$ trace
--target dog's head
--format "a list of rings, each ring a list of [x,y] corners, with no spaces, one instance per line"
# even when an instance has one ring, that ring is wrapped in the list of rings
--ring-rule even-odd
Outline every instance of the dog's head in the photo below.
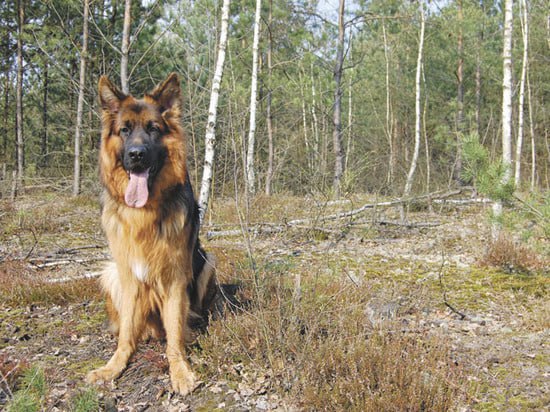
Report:
[[[180,120],[181,93],[178,76],[172,72],[167,79],[140,100],[130,95],[125,95],[104,76],[99,79],[99,97],[102,109],[102,120],[103,128],[100,158],[100,168],[103,182],[111,194],[119,200],[123,199],[127,206],[138,208],[143,207],[149,202],[159,196],[162,190],[185,181],[185,145]]]

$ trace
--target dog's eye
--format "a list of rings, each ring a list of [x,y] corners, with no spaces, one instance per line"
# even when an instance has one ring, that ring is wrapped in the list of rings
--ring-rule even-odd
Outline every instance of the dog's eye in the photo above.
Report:
[[[130,129],[127,127],[122,127],[120,130],[121,133],[125,134],[129,133]]]
[[[159,133],[160,131],[159,127],[154,125],[151,125],[149,128],[149,132],[150,134],[155,133]]]

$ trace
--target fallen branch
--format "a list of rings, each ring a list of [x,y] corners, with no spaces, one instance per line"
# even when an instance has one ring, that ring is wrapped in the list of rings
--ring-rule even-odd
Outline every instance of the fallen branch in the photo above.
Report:
[[[365,204],[359,208],[352,210],[322,217],[315,219],[308,218],[291,220],[285,224],[292,226],[300,224],[308,223],[312,221],[321,221],[334,220],[353,216],[359,214],[368,209],[383,207],[389,207],[424,200],[444,199],[453,196],[460,194],[466,189],[464,187],[463,189],[459,189],[442,193],[438,192],[412,197],[403,198],[390,201]]]
[[[484,204],[486,203],[490,203],[494,202],[490,199],[484,198],[474,198],[470,199],[435,199],[433,202],[437,204],[446,204],[465,205],[469,204],[480,203]]]
[[[57,283],[61,283],[79,280],[84,279],[91,279],[96,278],[100,276],[102,272],[87,272],[82,275],[78,276],[70,277],[57,278],[51,279],[46,280],[47,283],[51,283],[53,284]]]
[[[75,263],[82,264],[99,261],[106,260],[102,257],[100,258],[78,259],[37,259],[30,261],[30,265],[34,268],[43,269],[43,268],[68,265]],[[35,263],[38,261],[42,261],[44,263]]]

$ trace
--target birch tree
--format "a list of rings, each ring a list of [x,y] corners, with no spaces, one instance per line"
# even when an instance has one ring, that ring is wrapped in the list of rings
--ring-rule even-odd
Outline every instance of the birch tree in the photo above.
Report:
[[[268,166],[266,175],[265,194],[269,196],[271,195],[271,191],[273,172],[274,155],[273,136],[272,113],[271,107],[272,99],[272,46],[273,38],[272,40],[273,5],[273,1],[269,0],[268,29],[268,45],[267,54],[268,76],[268,86],[266,104],[266,122],[268,137]],[[304,117],[304,122],[305,124],[305,102],[302,102],[302,110]],[[304,124],[304,133],[307,130]]]
[[[199,197],[199,203],[200,217],[202,222],[208,206],[210,193],[211,189],[215,151],[217,110],[220,90],[223,73],[227,44],[230,0],[223,0],[221,22],[220,35],[215,70],[212,84],[205,137],[205,157]]]
[[[457,48],[458,58],[456,74],[457,80],[457,113],[456,117],[457,139],[457,147],[455,164],[454,177],[456,181],[460,182],[462,171],[462,142],[464,131],[464,55],[463,26],[464,24],[462,0],[457,0],[457,11],[458,27]]]
[[[513,0],[505,0],[504,5],[504,22],[503,45],[503,70],[502,93],[502,163],[504,170],[501,183],[506,185],[510,180],[511,174],[512,152],[512,50],[513,20]],[[497,198],[493,204],[493,215],[498,218],[502,213],[502,200]],[[501,228],[495,224],[492,231],[493,239],[497,238]]]
[[[25,15],[24,10],[23,0],[18,0],[17,4],[18,22],[17,51],[17,69],[16,92],[16,147],[17,145],[16,155],[17,163],[15,189],[13,195],[17,195],[19,191],[23,190],[22,186],[24,169],[24,147],[23,124],[23,98],[22,94],[23,84],[23,32]]]
[[[420,5],[420,32],[415,82],[415,139],[413,155],[404,190],[403,197],[409,196],[412,187],[414,174],[417,166],[419,154],[421,131],[421,78],[422,68],[423,52],[425,28],[425,15],[423,2],[421,0]]]
[[[393,134],[392,127],[393,125],[391,99],[390,84],[390,65],[389,48],[385,25],[385,23],[382,19],[382,29],[384,45],[385,76],[385,87],[386,91],[385,100],[385,131],[389,147],[389,161],[386,181],[389,187],[393,184],[394,168],[394,162],[395,164],[394,155]]]
[[[121,52],[121,75],[120,73],[121,80],[121,84],[122,92],[129,95],[128,72],[129,44],[130,33],[131,13],[131,0],[125,0],[125,5],[123,25],[122,41]]]
[[[516,147],[515,166],[515,173],[514,177],[515,186],[519,187],[521,179],[521,159],[524,131],[524,111],[525,91],[526,77],[528,69],[528,61],[529,25],[528,21],[529,19],[526,0],[520,0],[519,6],[521,27],[523,43],[523,51],[522,66],[520,84],[518,108],[518,127]]]
[[[335,158],[333,182],[333,186],[334,198],[339,199],[341,188],[341,182],[344,170],[344,155],[342,139],[342,116],[341,111],[342,89],[341,85],[343,72],[345,24],[344,20],[345,0],[339,0],[338,23],[338,37],[336,61],[334,69],[334,79],[335,85],[334,96],[333,119],[333,147]]]
[[[253,194],[255,193],[255,180],[254,157],[255,136],[256,122],[257,92],[258,68],[259,28],[260,30],[261,4],[261,0],[256,0],[256,7],[254,25],[253,50],[252,75],[251,82],[250,105],[250,116],[247,153],[246,162],[246,180],[248,193]]]
[[[77,116],[75,129],[74,148],[74,163],[73,196],[77,196],[80,192],[80,171],[81,173],[80,160],[81,132],[82,128],[85,84],[86,64],[88,40],[88,22],[89,0],[84,0],[83,25],[82,47],[80,55],[80,68],[79,89],[77,107]]]

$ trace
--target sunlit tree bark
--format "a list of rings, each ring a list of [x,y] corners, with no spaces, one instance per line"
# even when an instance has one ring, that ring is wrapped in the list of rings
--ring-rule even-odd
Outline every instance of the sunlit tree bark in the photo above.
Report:
[[[416,71],[415,90],[415,141],[413,155],[404,190],[403,197],[409,196],[412,188],[413,180],[418,161],[420,144],[421,130],[421,79],[425,26],[425,14],[423,1],[420,4],[420,32]]]
[[[74,150],[74,163],[73,186],[73,196],[77,196],[80,192],[80,178],[81,170],[80,159],[81,137],[83,115],[84,97],[86,76],[86,64],[88,40],[88,24],[89,0],[84,0],[83,23],[83,28],[82,47],[80,55],[80,68],[79,87],[77,107],[77,116],[75,129]]]
[[[125,5],[123,25],[122,41],[121,52],[121,88],[123,93],[127,94],[129,93],[128,74],[129,45],[131,16],[131,0],[125,0]]]
[[[258,68],[258,58],[259,38],[261,9],[261,0],[256,0],[256,8],[254,24],[253,52],[252,75],[251,82],[250,105],[250,115],[248,141],[246,164],[247,180],[246,179],[248,193],[253,194],[255,193],[255,173],[254,160],[255,142],[256,120],[257,96]]]
[[[224,66],[227,46],[230,0],[223,0],[220,33],[215,71],[212,84],[205,138],[205,157],[199,197],[199,206],[201,221],[203,220],[208,206],[211,189],[215,153],[217,109]]]
[[[505,184],[509,182],[511,177],[512,149],[512,53],[513,17],[513,0],[505,0],[504,5],[505,9],[504,18],[503,49],[503,70],[502,93],[502,163],[504,168],[504,172],[501,183]],[[493,214],[497,219],[502,213],[502,200],[498,199],[493,204]],[[497,238],[500,231],[499,224],[494,224],[492,233],[493,238]]]

